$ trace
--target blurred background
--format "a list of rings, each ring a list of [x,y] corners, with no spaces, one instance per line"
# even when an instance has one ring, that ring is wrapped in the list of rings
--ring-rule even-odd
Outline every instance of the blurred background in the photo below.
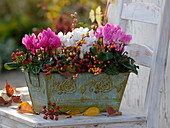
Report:
[[[24,34],[30,34],[33,32],[37,33],[43,29],[47,29],[45,28],[50,27],[56,32],[63,31],[65,32],[70,30],[71,22],[72,24],[72,20],[69,15],[75,12],[78,12],[77,19],[80,21],[86,23],[90,23],[89,15],[90,9],[95,9],[99,6],[101,6],[103,15],[106,7],[107,0],[0,0],[0,7],[1,8],[0,15],[0,89],[4,88],[6,79],[12,87],[21,87],[26,86],[24,75],[19,69],[15,70],[8,71],[3,68],[4,63],[12,61],[11,58],[11,53],[17,49],[23,50],[24,52],[25,48],[23,46],[21,41]]]

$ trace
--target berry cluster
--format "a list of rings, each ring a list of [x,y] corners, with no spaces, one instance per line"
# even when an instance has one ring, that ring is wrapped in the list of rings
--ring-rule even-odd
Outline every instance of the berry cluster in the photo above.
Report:
[[[78,19],[76,19],[77,13],[78,12],[74,12],[74,14],[71,14],[72,19],[73,17],[72,30],[74,30],[76,26],[76,24],[78,21]]]
[[[54,120],[58,120],[58,116],[60,112],[60,107],[55,104],[57,103],[54,103],[48,102],[48,109],[47,106],[43,106],[43,111],[41,112],[45,114],[46,115],[42,118],[46,119],[50,118],[51,120],[56,119]]]
[[[16,50],[15,54],[14,51],[11,55],[13,61],[18,63],[22,63],[22,65],[28,65],[31,61],[31,57],[29,57],[27,58],[25,53],[24,52],[19,50],[20,49],[16,49]]]

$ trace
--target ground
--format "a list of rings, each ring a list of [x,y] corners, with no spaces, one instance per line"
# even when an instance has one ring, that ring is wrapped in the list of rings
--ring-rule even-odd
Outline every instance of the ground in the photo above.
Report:
[[[2,73],[0,73],[0,89],[3,89],[5,87],[6,79],[10,85],[14,87],[25,87],[26,85],[25,78],[24,77],[24,73],[19,70],[14,70],[12,71],[6,71]]]

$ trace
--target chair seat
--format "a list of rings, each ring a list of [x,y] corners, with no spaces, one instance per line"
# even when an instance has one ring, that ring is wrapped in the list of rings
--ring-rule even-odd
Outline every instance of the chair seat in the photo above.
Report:
[[[57,127],[62,128],[79,128],[77,127],[86,128],[90,128],[94,127],[103,128],[122,128],[120,127],[129,128],[142,128],[146,127],[146,116],[144,115],[138,114],[132,113],[134,114],[128,113],[124,113],[120,116],[115,116],[109,117],[108,118],[107,113],[101,113],[97,116],[93,117],[85,116],[73,116],[72,118],[64,119],[59,119],[58,121],[47,119],[49,120],[44,120],[43,117],[45,115],[41,114],[40,115],[28,114],[21,114],[16,111],[17,109],[17,105],[19,104],[13,104],[12,106],[8,107],[0,107],[0,127],[5,128],[15,128],[13,127],[20,128],[53,128]],[[28,89],[25,87],[16,89],[21,91],[21,94],[22,100],[29,100],[29,96]]]
[[[109,128],[117,128],[121,127],[126,128],[142,128],[146,126],[146,116],[142,115],[134,114],[124,114],[120,116],[109,117],[105,116],[107,114],[105,113],[100,113],[100,115],[94,117],[84,116],[73,116],[72,118],[66,119],[59,119],[58,121],[47,119],[49,120],[44,120],[43,118],[43,114],[38,115],[28,114],[21,114],[17,113],[16,108],[18,106],[13,106],[9,107],[0,107],[0,111],[1,127],[3,128],[7,127],[12,128],[51,128],[57,127],[70,128],[77,128],[79,127],[84,128],[88,127],[93,127],[104,128],[102,127]]]

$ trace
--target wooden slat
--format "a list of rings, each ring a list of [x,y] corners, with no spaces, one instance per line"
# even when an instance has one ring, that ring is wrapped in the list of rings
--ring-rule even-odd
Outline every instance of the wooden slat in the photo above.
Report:
[[[154,24],[157,24],[158,22],[159,17],[159,13],[160,9],[154,5],[150,3],[146,3],[136,2],[134,3],[129,3],[123,4],[123,8],[121,17],[122,19],[131,20],[143,22]]]
[[[168,52],[167,65],[165,71],[165,86],[162,87],[161,92],[162,92],[161,95],[162,93],[161,97],[161,101],[160,105],[161,103],[160,114],[160,127],[165,128],[169,128],[170,126],[170,85],[169,87],[170,83],[170,46],[169,44]],[[169,39],[169,43],[170,45],[170,41]]]
[[[23,128],[52,128],[57,127],[62,128],[80,128],[78,127],[85,128],[91,128],[95,127],[100,128],[124,128],[144,128],[146,125],[146,117],[145,115],[131,114],[123,114],[122,116],[108,117],[101,114],[101,115],[93,117],[83,116],[73,116],[72,118],[66,119],[59,119],[58,121],[52,120],[44,120],[42,114],[38,115],[26,114],[20,114],[14,109],[9,108],[5,107],[0,107],[0,114],[2,118],[0,123],[3,125],[10,126],[8,127]]]
[[[133,58],[136,62],[136,63],[144,66],[149,67],[151,66],[152,57],[153,51],[148,47],[144,45],[134,44],[129,44],[126,48],[125,50],[128,51],[128,55]]]
[[[169,108],[169,103],[164,103],[169,101],[168,99],[163,96],[169,96],[169,90],[170,86],[168,84],[170,83],[166,83],[165,78],[167,64],[169,49],[168,50],[170,43],[170,15],[169,17],[170,9],[170,1],[168,0],[164,0],[162,5],[161,18],[157,35],[157,38],[154,51],[155,50],[156,52],[154,53],[153,60],[153,67],[151,70],[150,80],[150,84],[147,97],[149,106],[148,111],[148,128],[169,128],[170,126],[170,120],[166,117],[168,116],[170,112],[169,109],[166,109],[167,107]],[[164,124],[161,123],[162,119],[163,120],[167,122]],[[167,105],[161,105],[161,103]],[[164,93],[166,94],[161,94]],[[162,98],[162,102],[161,100]]]

